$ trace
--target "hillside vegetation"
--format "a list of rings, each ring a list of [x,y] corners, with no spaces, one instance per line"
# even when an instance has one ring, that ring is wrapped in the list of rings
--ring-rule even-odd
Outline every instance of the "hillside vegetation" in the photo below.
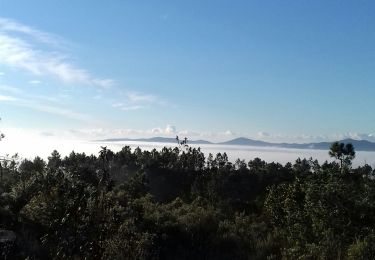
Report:
[[[103,147],[98,156],[73,153],[63,159],[55,150],[46,162],[37,156],[34,160],[13,161],[2,161],[0,193],[0,250],[2,259],[241,259],[375,259],[375,191],[374,170],[368,165],[352,169],[350,165],[354,154],[339,145],[330,149],[337,162],[320,164],[312,159],[298,159],[292,164],[267,163],[258,158],[248,161],[238,160],[234,163],[229,162],[225,153],[207,157],[198,149],[193,149],[184,144],[179,147],[148,151],[126,147],[115,153]]]

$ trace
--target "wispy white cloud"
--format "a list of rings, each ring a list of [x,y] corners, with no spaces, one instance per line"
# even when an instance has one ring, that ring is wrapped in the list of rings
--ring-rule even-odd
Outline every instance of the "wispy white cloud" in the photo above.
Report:
[[[122,103],[115,103],[111,105],[113,106],[112,107],[116,108],[120,108],[125,105]]]
[[[0,91],[3,91],[11,93],[18,94],[22,92],[20,89],[12,86],[6,85],[0,85]]]
[[[6,95],[0,95],[0,102],[12,102],[11,104],[15,106],[24,107],[43,112],[59,116],[66,118],[84,122],[89,123],[95,124],[97,123],[92,116],[76,112],[72,110],[51,104],[47,104],[38,102],[29,98],[22,98]],[[55,103],[55,100],[49,97],[39,96],[32,96],[40,100],[49,101]]]
[[[348,133],[344,133],[334,134],[332,137],[333,140],[340,140],[347,139],[362,140],[375,141],[375,134],[371,133],[364,133],[350,132],[346,132]]]
[[[19,88],[13,86],[7,85],[1,85],[0,83],[0,91],[4,92],[11,93],[17,96],[17,98],[15,97],[17,100],[28,100],[28,102],[37,101],[47,101],[50,103],[61,103],[61,94],[59,97],[55,97],[46,95],[32,94],[23,91]]]
[[[0,95],[0,101],[14,101],[18,100],[16,97],[4,95]]]
[[[164,106],[165,102],[158,97],[158,96],[136,92],[126,92],[125,94],[121,94],[122,98],[121,102],[116,102],[112,104],[112,107],[125,111],[137,110],[142,109],[148,108],[152,106]]]
[[[118,87],[113,79],[97,77],[85,69],[78,66],[70,59],[67,46],[66,41],[59,36],[45,32],[13,20],[0,17],[0,65],[10,68],[25,72],[33,77],[27,83],[35,86],[39,85],[44,81],[48,81],[51,77],[73,85],[86,85],[97,86],[98,95],[92,98],[102,101],[115,103],[111,106],[123,111],[133,111],[148,108],[154,106],[164,106],[166,103],[158,96],[146,94],[134,91],[125,91]],[[22,99],[29,99],[36,102],[43,101],[61,103],[54,97],[48,97],[44,95],[31,94],[25,92],[19,97]],[[15,94],[22,94],[18,89],[3,85],[0,90]],[[109,97],[108,88],[111,87],[112,97]],[[116,103],[113,99],[117,99]]]
[[[117,108],[124,111],[137,110],[144,108],[144,107],[139,105],[135,105],[120,103],[115,103],[111,105],[113,106],[111,107]]]
[[[154,128],[145,132],[148,134],[159,135],[173,135],[177,134],[177,131],[175,126],[171,125],[168,125],[164,128]]]
[[[235,136],[236,134],[236,133],[230,130],[228,130],[224,132],[223,135],[228,136]]]
[[[28,83],[34,85],[38,85],[42,83],[41,81],[37,80],[32,80],[28,81]]]
[[[56,104],[57,103],[62,103],[60,99],[56,97],[44,95],[31,94],[27,94],[26,96],[25,94],[25,98],[29,100],[40,101],[47,101],[47,102]]]
[[[22,24],[8,19],[0,18],[0,64],[10,67],[23,70],[38,76],[52,76],[66,83],[70,83],[90,85],[106,88],[112,86],[115,82],[111,79],[95,77],[86,70],[76,66],[66,58],[66,53],[62,53],[56,48],[61,38],[41,31]]]
[[[57,104],[61,104],[63,103],[61,99],[64,98],[60,95],[57,97],[46,95],[35,94],[22,91],[21,89],[13,86],[5,85],[1,85],[0,83],[0,91],[3,92],[10,93],[17,96],[18,97],[11,97],[15,100],[18,100],[23,101],[21,100],[26,100],[29,102],[35,102],[46,101],[49,103]]]
[[[266,138],[271,136],[271,134],[267,132],[261,131],[257,133],[257,136],[261,138]]]
[[[199,137],[203,134],[201,133],[196,131],[188,130],[181,130],[183,131],[178,131],[178,135],[185,137]]]
[[[40,104],[34,103],[25,102],[21,102],[19,105],[43,112],[71,119],[88,123],[93,123],[95,122],[93,118],[89,115],[84,114],[80,113],[64,108],[51,105]]]
[[[140,105],[136,105],[120,103],[116,103],[112,104],[112,107],[125,111],[138,110],[144,108],[144,107]]]
[[[27,35],[39,41],[40,42],[53,45],[60,46],[62,42],[65,42],[62,38],[56,35],[49,33],[44,32],[29,26],[22,24],[10,19],[0,17],[0,31],[12,33],[21,33],[25,35]]]
[[[139,105],[136,105],[132,106],[122,106],[120,109],[124,111],[129,111],[143,109],[144,107]]]
[[[176,126],[172,125],[167,125],[165,129],[165,133],[168,134],[174,134],[178,131],[176,131]]]
[[[151,95],[147,95],[135,92],[130,92],[126,94],[126,95],[129,101],[133,103],[143,102],[148,103],[152,103],[156,102],[158,98],[155,96]]]
[[[0,77],[5,75],[5,73],[4,72],[0,72]]]

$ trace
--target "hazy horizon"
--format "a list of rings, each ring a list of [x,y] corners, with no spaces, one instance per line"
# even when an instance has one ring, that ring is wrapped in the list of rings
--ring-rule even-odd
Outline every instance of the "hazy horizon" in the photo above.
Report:
[[[6,138],[1,141],[0,154],[12,156],[17,152],[21,159],[33,159],[36,155],[45,160],[50,156],[53,150],[57,150],[63,157],[68,155],[72,152],[98,155],[101,148],[105,146],[115,152],[119,151],[125,146],[129,146],[133,150],[138,147],[144,150],[150,150],[155,149],[160,150],[164,147],[178,147],[177,143],[164,143],[148,142],[126,141],[111,142],[77,139],[63,139],[52,136],[31,136],[19,135],[17,142],[12,142],[16,135],[11,136],[10,138]],[[288,162],[293,163],[297,158],[316,159],[322,164],[325,160],[334,161],[328,154],[328,150],[302,149],[293,149],[270,147],[263,147],[236,145],[204,144],[190,144],[191,147],[201,148],[206,157],[211,153],[215,156],[218,153],[227,153],[229,160],[233,163],[238,159],[248,161],[257,157],[268,162],[278,162],[284,165]],[[375,167],[375,152],[357,151],[356,156],[353,162],[353,166],[368,164]]]

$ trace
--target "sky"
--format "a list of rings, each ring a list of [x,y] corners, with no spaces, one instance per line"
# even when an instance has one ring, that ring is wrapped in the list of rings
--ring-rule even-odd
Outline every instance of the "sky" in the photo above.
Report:
[[[226,140],[241,136],[268,141],[304,142],[339,139],[348,137],[375,141],[375,116],[373,105],[375,94],[375,1],[324,0],[306,1],[195,0],[143,1],[110,0],[106,1],[0,0],[0,129],[8,139],[31,138],[59,138],[92,140],[121,137],[182,136],[191,139]]]

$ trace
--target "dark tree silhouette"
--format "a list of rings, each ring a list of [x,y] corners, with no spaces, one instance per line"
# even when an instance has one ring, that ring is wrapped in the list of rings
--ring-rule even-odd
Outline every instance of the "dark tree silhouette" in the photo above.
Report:
[[[335,141],[337,142],[332,143],[331,147],[330,148],[329,155],[340,161],[340,168],[343,169],[343,167],[348,167],[351,165],[352,161],[355,157],[355,152],[354,147],[350,142],[345,145],[346,144]]]

